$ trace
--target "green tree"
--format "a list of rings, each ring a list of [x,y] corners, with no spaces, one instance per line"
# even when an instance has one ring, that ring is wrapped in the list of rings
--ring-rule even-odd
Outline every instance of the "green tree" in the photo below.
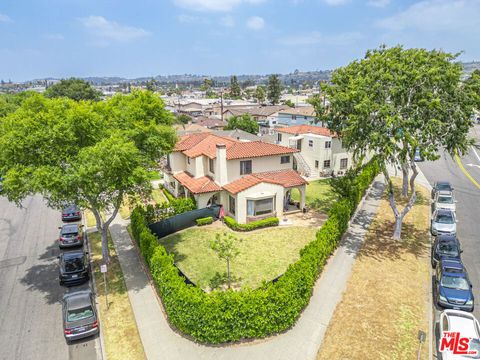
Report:
[[[306,102],[313,106],[315,113],[316,116],[315,121],[316,125],[319,122],[324,122],[327,112],[326,106],[324,106],[324,97],[319,94],[316,94],[306,100]]]
[[[261,104],[265,102],[266,96],[265,88],[262,86],[257,86],[254,96],[257,101],[257,102]]]
[[[465,82],[465,90],[470,93],[471,96],[474,102],[474,105],[477,111],[480,111],[480,70],[476,69]]]
[[[272,105],[275,105],[279,103],[282,89],[282,86],[278,75],[274,74],[269,76],[268,82],[267,93],[268,100],[270,101]]]
[[[210,78],[205,78],[202,85],[200,86],[200,90],[207,92],[210,91],[213,85],[213,80],[209,79]]]
[[[393,235],[394,239],[400,239],[403,219],[413,206],[416,200],[415,179],[418,173],[414,158],[416,147],[420,150],[421,155],[428,160],[437,160],[440,148],[452,154],[466,151],[471,142],[467,137],[470,126],[473,109],[473,99],[469,91],[465,91],[461,81],[462,67],[456,60],[457,56],[439,51],[429,51],[422,49],[404,49],[400,46],[389,48],[384,46],[367,52],[365,58],[338,69],[333,72],[330,86],[324,86],[330,102],[328,118],[328,127],[340,135],[344,146],[355,154],[357,159],[366,154],[374,153],[378,156],[388,187],[390,204],[396,220]],[[410,184],[410,196],[407,204],[401,212],[398,208],[394,197],[393,186],[387,168],[389,164],[402,169],[404,179],[403,192],[408,194]]]
[[[232,75],[230,81],[230,94],[233,99],[240,99],[241,97],[242,92],[237,77],[234,75]]]
[[[48,99],[38,94],[27,98],[17,110],[0,120],[0,172],[5,176],[4,191],[8,199],[20,205],[23,199],[36,193],[42,194],[52,208],[61,209],[65,203],[74,203],[91,211],[95,215],[97,229],[102,234],[102,249],[104,262],[109,262],[107,239],[108,227],[116,215],[125,196],[141,195],[146,196],[151,190],[147,169],[157,163],[162,155],[172,150],[176,139],[175,134],[171,127],[171,117],[165,109],[162,101],[150,92],[136,90],[130,95],[117,95],[104,102],[76,102],[68,98]],[[107,213],[107,218],[103,221],[101,213]]]
[[[84,100],[90,100],[97,101],[101,99],[102,93],[96,90],[87,82],[81,79],[77,78],[72,78],[68,79],[63,79],[58,83],[51,86],[45,91],[45,97],[51,98],[66,97],[77,101]]]
[[[188,124],[192,119],[191,117],[185,114],[178,114],[176,117],[176,122],[180,124]]]
[[[296,107],[295,106],[295,104],[289,99],[286,100],[285,101],[284,99],[283,104],[292,108]]]
[[[157,89],[157,85],[156,80],[153,78],[146,82],[146,88],[148,91],[155,92]]]
[[[223,234],[217,233],[214,240],[211,240],[210,244],[210,248],[216,252],[219,258],[226,261],[227,267],[227,275],[228,287],[229,289],[231,284],[230,279],[230,262],[238,256],[240,252],[238,248],[237,244],[240,240],[233,234],[224,232]]]
[[[19,108],[24,101],[36,92],[30,91],[25,91],[20,93],[14,94],[0,94],[0,118],[5,116],[10,113],[15,112],[17,108]]]
[[[254,120],[250,114],[244,114],[242,115],[229,117],[227,125],[224,130],[230,130],[239,129],[247,132],[253,134],[258,134],[259,130],[259,124]]]

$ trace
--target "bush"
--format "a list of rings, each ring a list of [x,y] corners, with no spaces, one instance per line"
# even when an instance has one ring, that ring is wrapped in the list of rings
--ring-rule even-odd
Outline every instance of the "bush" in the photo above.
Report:
[[[200,342],[217,344],[245,339],[264,337],[287,330],[294,325],[300,313],[309,302],[314,284],[328,258],[332,254],[346,229],[351,215],[361,198],[379,170],[376,161],[372,159],[361,171],[352,184],[356,188],[350,193],[356,195],[343,198],[332,206],[328,219],[318,231],[315,239],[300,251],[300,259],[289,266],[286,272],[275,283],[265,282],[263,286],[254,290],[248,288],[240,291],[229,290],[224,292],[216,291],[205,293],[199,288],[185,283],[174,264],[173,255],[168,255],[165,249],[149,231],[146,220],[146,209],[135,208],[131,216],[132,233],[150,269],[153,278],[163,302],[170,323],[182,332],[191,336]],[[226,216],[225,221],[228,226],[246,228]],[[273,224],[276,217],[253,223]]]
[[[275,217],[268,218],[261,220],[256,221],[246,224],[241,224],[237,223],[234,219],[228,216],[225,216],[224,219],[226,225],[231,229],[235,231],[250,231],[261,228],[274,226],[278,226],[279,223],[279,219]]]
[[[198,226],[202,226],[210,224],[214,223],[213,222],[213,217],[207,217],[203,218],[200,218],[196,220],[196,222]]]
[[[169,202],[171,202],[177,199],[164,187],[161,187],[162,191],[166,197]]]

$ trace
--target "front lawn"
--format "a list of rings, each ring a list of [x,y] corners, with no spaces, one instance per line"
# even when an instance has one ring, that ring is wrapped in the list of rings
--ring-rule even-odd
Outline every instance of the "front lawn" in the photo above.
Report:
[[[328,179],[323,179],[321,180],[311,181],[306,188],[306,205],[311,209],[319,211],[323,213],[327,213],[331,206],[337,199],[337,195],[333,192]],[[292,191],[292,200],[296,201],[300,201],[300,196],[299,191]]]
[[[247,233],[241,233],[233,232],[225,226],[219,228],[219,223],[205,227],[199,228],[191,228],[159,240],[161,244],[165,245],[168,252],[173,253],[177,266],[195,283],[200,287],[206,290],[210,289],[217,277],[226,273],[226,263],[218,258],[216,254],[209,246],[210,240],[214,239],[216,233],[227,232],[234,233],[241,241],[238,245],[240,252],[239,256],[231,263],[231,273],[235,280],[233,282],[236,288],[248,286],[252,288],[258,287],[264,280],[269,281],[284,273],[289,265],[299,259],[299,250],[314,239],[318,228],[314,227],[279,227],[259,230]]]
[[[352,273],[342,300],[338,305],[327,329],[317,360],[342,359],[415,359],[418,346],[417,333],[421,330],[428,333],[429,329],[428,323],[430,274],[429,251],[429,194],[426,189],[417,187],[419,197],[415,205],[405,218],[402,229],[402,241],[392,240],[393,223],[394,218],[385,191],[384,196],[380,203],[376,217],[370,227],[363,246],[352,269]],[[428,359],[428,341],[423,345],[421,359]],[[399,199],[400,179],[394,179],[396,187],[395,196]],[[405,200],[399,200],[399,212],[405,205]]]

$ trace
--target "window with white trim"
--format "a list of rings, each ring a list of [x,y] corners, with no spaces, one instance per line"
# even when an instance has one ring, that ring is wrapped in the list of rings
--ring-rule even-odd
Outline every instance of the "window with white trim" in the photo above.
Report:
[[[291,163],[290,162],[290,156],[288,155],[284,156],[281,156],[281,164]]]
[[[229,197],[229,212],[234,215],[235,215],[235,209],[236,201],[234,197],[230,196]]]
[[[273,198],[269,198],[257,200],[247,200],[247,216],[258,216],[273,213],[275,209],[274,206],[274,198],[272,197]]]
[[[240,161],[240,175],[252,174],[252,160],[246,160],[244,161]]]
[[[331,141],[326,141],[325,144],[325,148],[331,148]]]
[[[340,162],[340,169],[346,169],[348,165],[348,158],[343,158],[345,159],[341,159]]]
[[[331,164],[330,160],[325,160],[323,164],[323,167],[326,168],[330,168]]]
[[[309,140],[308,143],[309,147],[313,147],[313,140]]]
[[[214,160],[215,159],[209,159],[209,169],[211,173],[215,173]]]

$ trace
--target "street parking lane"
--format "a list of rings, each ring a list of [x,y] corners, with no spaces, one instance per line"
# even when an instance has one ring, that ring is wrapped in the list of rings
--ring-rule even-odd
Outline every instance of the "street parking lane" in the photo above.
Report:
[[[56,241],[61,220],[59,212],[48,208],[40,196],[29,197],[23,203],[23,208],[19,208],[0,195],[0,359],[62,359],[97,359],[97,354],[95,350],[98,340],[94,339],[68,346],[64,340],[62,324],[61,302],[65,289],[59,285],[57,257],[60,251]]]

